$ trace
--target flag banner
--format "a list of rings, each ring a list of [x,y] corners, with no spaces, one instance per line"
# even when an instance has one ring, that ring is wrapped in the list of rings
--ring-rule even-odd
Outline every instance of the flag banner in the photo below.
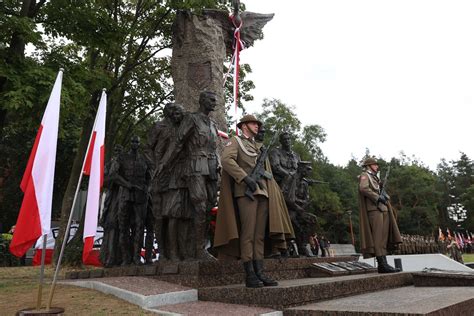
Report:
[[[83,255],[83,263],[90,263],[93,252],[94,238],[96,234],[98,221],[98,217],[100,205],[100,194],[103,183],[104,163],[104,147],[105,133],[106,111],[107,95],[103,90],[99,104],[88,150],[86,156],[86,160],[83,172],[89,176],[89,183],[87,197],[85,216],[84,233],[83,238],[84,242]]]
[[[34,245],[38,238],[49,233],[51,228],[51,214],[56,155],[59,121],[61,88],[63,73],[62,68],[58,74],[42,119],[20,186],[21,190],[24,192],[24,196],[10,247],[10,252],[17,257],[21,257]]]
[[[439,228],[439,233],[438,240],[443,241],[445,240],[445,237],[440,227]]]

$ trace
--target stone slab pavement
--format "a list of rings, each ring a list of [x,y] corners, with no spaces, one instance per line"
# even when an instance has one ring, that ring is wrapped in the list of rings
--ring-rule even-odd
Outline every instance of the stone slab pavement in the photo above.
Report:
[[[395,258],[400,258],[402,262],[403,272],[419,272],[426,268],[434,268],[446,270],[459,271],[474,271],[474,270],[444,255],[440,254],[414,254],[412,255],[395,255],[387,256],[387,260],[390,265],[395,266],[394,261]],[[358,260],[375,266],[375,258],[363,259],[362,257]]]
[[[145,277],[112,277],[110,278],[105,278],[78,280],[72,280],[60,281],[61,284],[77,286],[96,290],[106,294],[110,294],[157,314],[170,316],[185,315],[249,315],[278,316],[283,315],[282,312],[267,308],[253,307],[242,305],[213,302],[206,302],[198,301],[198,290],[171,283]]]
[[[285,315],[362,315],[366,313],[374,315],[474,315],[474,287],[421,287],[407,286],[393,289],[359,295],[315,303],[292,308],[285,311]]]

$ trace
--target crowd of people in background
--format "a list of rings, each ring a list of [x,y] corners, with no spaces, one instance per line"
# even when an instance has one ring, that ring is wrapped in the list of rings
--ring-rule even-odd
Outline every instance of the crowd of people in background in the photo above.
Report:
[[[462,255],[464,253],[473,253],[473,236],[468,232],[464,233],[460,232],[451,233],[448,229],[446,235],[444,235],[440,228],[438,238],[431,236],[426,236],[402,234],[402,243],[396,253],[401,255],[406,254],[415,254],[438,253],[446,254],[452,258],[452,259],[462,263],[463,262]]]
[[[315,233],[309,237],[309,242],[311,249],[311,250],[314,256],[327,257],[333,257],[334,255],[333,251],[330,248],[330,241],[324,236],[319,236]]]

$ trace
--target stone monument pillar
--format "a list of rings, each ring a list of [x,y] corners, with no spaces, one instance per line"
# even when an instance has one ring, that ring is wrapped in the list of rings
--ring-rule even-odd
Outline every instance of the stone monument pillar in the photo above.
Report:
[[[216,93],[218,105],[212,116],[215,120],[219,130],[227,131],[225,112],[223,66],[226,56],[231,55],[235,28],[227,11],[219,10],[204,10],[200,16],[187,11],[178,11],[173,26],[173,50],[171,62],[171,69],[174,86],[175,99],[177,103],[184,105],[185,109],[194,113],[199,107],[199,95],[204,89]],[[242,20],[241,40],[246,47],[252,46],[254,41],[263,37],[262,32],[263,26],[273,18],[273,14],[263,14],[248,12],[238,13],[239,1],[235,1],[233,14]]]
[[[220,21],[215,19],[208,15],[198,16],[187,11],[178,11],[173,27],[173,50],[171,64],[171,70],[175,89],[174,93],[176,102],[185,106],[186,110],[193,112],[197,111],[199,107],[199,96],[202,90],[208,90],[214,92],[217,96],[217,102],[218,106],[212,116],[215,120],[220,130],[226,131],[224,95],[223,84],[223,65],[226,55],[225,36]]]

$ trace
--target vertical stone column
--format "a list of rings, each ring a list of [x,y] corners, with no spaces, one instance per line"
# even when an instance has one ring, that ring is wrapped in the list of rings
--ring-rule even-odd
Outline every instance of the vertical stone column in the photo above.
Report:
[[[189,12],[181,11],[177,13],[176,19],[173,25],[173,50],[171,62],[171,70],[174,83],[174,91],[176,102],[182,104],[186,110],[193,112],[197,110],[199,106],[199,95],[201,91],[208,90],[216,93],[218,100],[218,106],[216,110],[212,115],[220,130],[226,131],[225,106],[223,84],[223,65],[226,55],[226,44],[224,31],[220,22],[208,16],[198,16]]]

